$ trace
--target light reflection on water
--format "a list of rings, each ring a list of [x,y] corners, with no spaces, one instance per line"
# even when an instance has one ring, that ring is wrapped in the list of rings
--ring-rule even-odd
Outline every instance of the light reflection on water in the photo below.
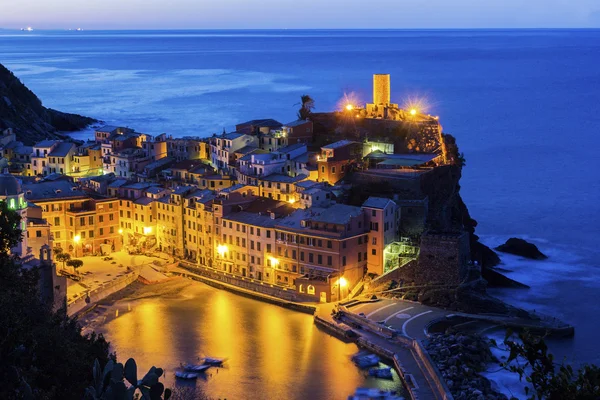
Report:
[[[196,384],[212,397],[232,399],[345,399],[359,386],[377,387],[397,390],[401,388],[397,375],[392,382],[368,378],[352,364],[349,357],[358,350],[354,344],[345,343],[324,333],[314,325],[312,316],[292,311],[218,290],[196,282],[179,280],[165,284],[144,287],[112,305],[108,314],[112,318],[97,330],[105,334],[122,363],[129,357],[135,357],[140,375],[154,364],[166,370],[165,383],[169,388],[174,386],[173,372],[181,362],[195,362],[199,356],[228,357],[226,368],[210,368],[205,380],[199,379]],[[154,290],[160,291],[162,296],[141,298]],[[115,317],[113,308],[119,310],[119,316]]]

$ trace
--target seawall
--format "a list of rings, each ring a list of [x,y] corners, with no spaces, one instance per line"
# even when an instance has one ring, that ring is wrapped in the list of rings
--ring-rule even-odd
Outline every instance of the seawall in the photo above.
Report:
[[[258,292],[230,284],[223,281],[211,278],[194,273],[187,270],[174,270],[176,271],[171,271],[173,274],[199,281],[216,288],[225,290],[247,297],[272,304],[296,311],[313,315],[316,310],[316,306],[312,305],[293,302],[263,293]]]

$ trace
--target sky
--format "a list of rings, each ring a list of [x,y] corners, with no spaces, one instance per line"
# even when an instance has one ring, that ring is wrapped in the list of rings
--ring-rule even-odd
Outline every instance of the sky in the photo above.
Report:
[[[600,0],[381,0],[375,1],[359,0],[73,0],[0,0],[0,28],[18,29],[29,25],[37,29],[63,29],[80,27],[84,29],[292,29],[314,28],[337,29],[343,28],[366,29],[389,28],[404,29],[427,28],[575,28],[600,27]]]

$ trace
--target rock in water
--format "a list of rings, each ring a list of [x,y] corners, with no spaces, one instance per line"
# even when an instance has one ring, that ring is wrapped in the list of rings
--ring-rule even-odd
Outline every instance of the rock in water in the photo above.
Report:
[[[549,258],[538,250],[537,246],[522,239],[516,238],[510,238],[503,244],[495,248],[495,249],[499,251],[517,255],[530,259],[541,260]]]

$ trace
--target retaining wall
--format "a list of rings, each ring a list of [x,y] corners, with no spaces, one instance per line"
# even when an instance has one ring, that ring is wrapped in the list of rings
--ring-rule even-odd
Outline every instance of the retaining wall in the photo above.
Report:
[[[110,295],[123,289],[138,279],[139,273],[139,269],[120,278],[106,283],[100,287],[88,292],[87,295],[80,297],[67,305],[67,314],[71,316],[92,305],[102,300]],[[89,295],[89,302],[86,301]]]
[[[313,315],[315,313],[316,307],[311,305],[296,303],[279,297],[269,294],[269,286],[264,286],[264,292],[259,292],[253,289],[248,289],[239,285],[236,280],[232,282],[231,277],[219,274],[215,274],[215,279],[214,280],[211,274],[201,274],[185,270],[187,272],[181,272],[173,271],[174,274],[193,279],[217,288],[227,290],[234,293],[279,306],[297,311]]]

